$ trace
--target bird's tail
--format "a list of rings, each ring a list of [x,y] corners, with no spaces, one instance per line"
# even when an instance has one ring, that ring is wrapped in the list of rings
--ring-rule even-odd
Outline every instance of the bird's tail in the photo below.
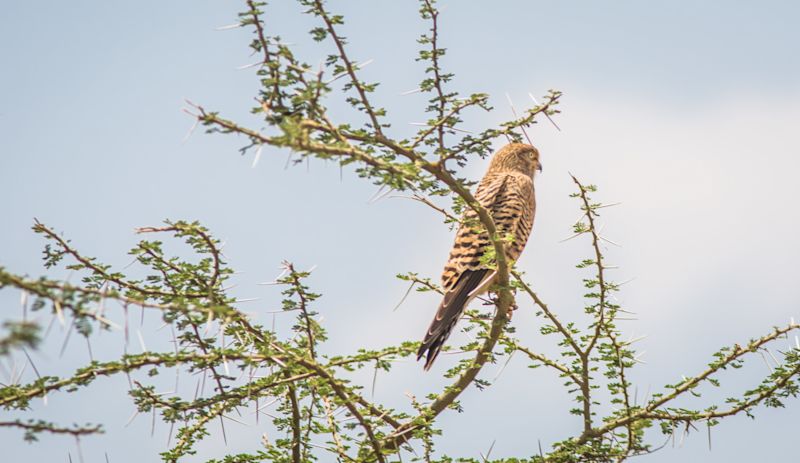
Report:
[[[472,293],[481,285],[488,273],[488,269],[466,270],[460,276],[453,289],[447,292],[444,297],[417,353],[417,361],[425,356],[424,370],[429,370],[440,352],[443,346],[473,295]]]

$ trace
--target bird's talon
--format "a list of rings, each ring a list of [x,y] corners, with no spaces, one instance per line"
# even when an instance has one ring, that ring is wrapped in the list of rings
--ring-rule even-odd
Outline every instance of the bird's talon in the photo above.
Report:
[[[514,303],[510,305],[507,312],[507,318],[510,322],[512,319],[512,318],[514,311],[518,310],[518,307],[516,303]]]

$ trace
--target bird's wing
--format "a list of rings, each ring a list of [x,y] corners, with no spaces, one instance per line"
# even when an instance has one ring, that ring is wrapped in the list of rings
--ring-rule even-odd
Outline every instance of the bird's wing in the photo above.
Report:
[[[460,227],[457,231],[454,243],[449,258],[442,275],[442,287],[446,293],[455,289],[463,271],[482,269],[484,265],[480,262],[486,248],[490,243],[488,234],[481,223],[477,213],[471,207],[465,211]],[[493,217],[501,208],[507,194],[507,189],[511,176],[504,173],[496,174],[488,173],[483,179],[476,190],[475,198]]]
[[[477,189],[475,196],[478,201],[492,216],[498,235],[502,238],[510,235],[511,240],[506,247],[507,257],[511,260],[517,260],[526,244],[532,228],[535,211],[535,203],[532,179],[528,176],[512,173],[487,174]],[[454,244],[442,275],[442,286],[445,293],[454,290],[463,272],[478,270],[486,267],[482,259],[486,249],[490,244],[489,235],[480,223],[477,213],[470,209],[465,212],[463,221],[457,232]]]
[[[480,224],[474,210],[470,209],[464,214],[464,219],[457,233],[454,245],[442,276],[442,285],[445,295],[418,351],[418,359],[426,356],[425,369],[429,369],[470,300],[486,288],[494,273],[489,270],[481,260],[486,248],[490,243],[487,233]],[[506,173],[495,174],[489,173],[484,177],[475,194],[476,200],[490,212],[501,235],[511,233],[514,237],[507,251],[512,260],[518,258],[527,240],[532,223],[533,211],[533,193],[532,182],[529,177]]]

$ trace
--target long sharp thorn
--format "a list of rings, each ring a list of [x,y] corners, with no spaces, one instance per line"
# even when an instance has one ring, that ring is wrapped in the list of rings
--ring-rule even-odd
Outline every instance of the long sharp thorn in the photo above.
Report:
[[[412,282],[411,284],[403,296],[400,301],[394,308],[391,312],[395,312],[403,303],[407,298],[413,289],[416,284],[416,282]]]
[[[134,420],[138,415],[140,413],[137,409],[131,416],[128,420],[124,426],[124,427],[128,427]]]
[[[780,366],[780,362],[778,360],[768,348],[765,348],[765,349],[767,353],[772,359],[776,366]]]
[[[186,143],[189,139],[197,127],[200,121],[199,118],[195,118],[195,119],[192,125],[183,138],[181,143]]]
[[[20,301],[23,312],[23,321],[27,320],[27,305],[28,295],[27,291],[23,290],[20,294]]]
[[[222,415],[219,416],[223,438],[225,444],[227,447],[228,441],[227,443],[227,438],[224,423],[224,419],[223,421]]]
[[[501,375],[504,371],[508,365],[516,352],[517,351],[513,351],[509,356],[506,361],[491,382],[495,382]]]
[[[49,337],[50,335],[50,330],[52,330],[55,323],[57,317],[54,315],[50,317],[50,321],[47,325],[47,327],[44,331],[44,335],[42,335],[42,339],[43,341]]]
[[[94,355],[92,352],[92,344],[93,343],[89,342],[89,336],[86,336],[86,348],[89,349],[89,361],[90,359],[93,363],[94,361]]]
[[[495,446],[496,440],[497,439],[494,439],[488,450],[486,454],[486,456],[487,460],[490,456],[494,446]]]
[[[130,334],[129,336],[129,326],[128,311],[128,307],[126,304],[123,308],[124,316],[124,353],[127,354],[128,350]]]
[[[76,435],[75,438],[78,457],[80,463],[84,463],[84,459],[82,450],[80,442],[80,436]]]
[[[65,325],[65,319],[63,311],[60,302],[56,299],[53,304],[56,312],[56,314],[61,325],[63,328]]]
[[[375,366],[374,371],[371,390],[371,398],[374,399],[377,380],[378,374],[378,363],[376,362]]]
[[[227,415],[221,415],[221,417],[235,422],[243,425],[249,427],[250,425],[244,422]]]
[[[506,97],[508,101],[515,119],[519,119],[519,117],[517,113],[514,105],[508,93],[506,93]],[[529,145],[533,145],[533,144],[525,129],[523,125],[520,125],[519,127],[528,142]]]
[[[147,350],[144,339],[140,330],[137,329],[137,333],[140,344],[142,351],[143,352],[147,352]]]
[[[256,152],[252,163],[251,168],[255,168],[258,163],[260,159],[264,144],[260,144]]]
[[[65,351],[69,341],[74,325],[74,319],[73,321],[68,329],[67,334],[62,345],[61,350],[58,357],[62,357]]]
[[[553,125],[560,133],[561,129],[560,128],[546,111],[544,113],[546,117]],[[531,98],[535,105],[539,106],[539,104],[535,97],[534,97],[532,93],[529,92],[528,94],[530,98]]]
[[[368,201],[368,204],[370,204],[377,200],[381,195],[386,187],[385,185],[381,185],[380,187],[372,196]]]
[[[218,27],[213,30],[217,31],[224,31],[234,29],[241,27],[242,27],[242,23],[236,23],[232,24]]]

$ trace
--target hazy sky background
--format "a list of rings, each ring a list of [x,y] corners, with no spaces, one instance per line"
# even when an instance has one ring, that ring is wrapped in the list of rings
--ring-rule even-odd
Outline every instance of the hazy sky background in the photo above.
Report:
[[[529,91],[540,97],[551,87],[564,91],[559,133],[544,122],[531,131],[546,167],[537,182],[538,209],[533,237],[519,264],[542,297],[565,319],[581,320],[581,272],[573,267],[590,250],[585,240],[562,242],[579,213],[568,171],[600,187],[597,200],[623,203],[603,214],[604,234],[621,246],[607,249],[617,281],[631,280],[617,297],[638,319],[622,323],[627,336],[648,336],[637,344],[646,363],[633,370],[639,396],[702,370],[716,348],[762,334],[800,314],[797,296],[800,254],[796,179],[800,168],[800,29],[800,4],[789,1],[628,2],[443,2],[441,21],[447,69],[458,74],[452,85],[463,93],[489,92],[497,111],[469,113],[468,126],[480,131],[510,117],[505,92],[523,107]],[[193,120],[181,112],[184,97],[258,128],[249,111],[258,85],[252,69],[235,69],[256,60],[248,54],[249,30],[214,31],[235,21],[244,1],[106,2],[11,2],[0,19],[0,215],[0,265],[36,276],[44,272],[39,260],[42,243],[30,230],[34,216],[66,234],[80,249],[120,268],[130,262],[125,251],[137,241],[132,229],[171,218],[199,219],[226,242],[227,260],[238,270],[236,295],[262,298],[243,307],[266,324],[280,302],[275,288],[255,285],[275,277],[284,258],[303,268],[317,267],[309,283],[324,295],[317,306],[331,334],[326,352],[353,352],[359,346],[377,347],[421,336],[438,302],[434,295],[412,295],[398,311],[392,311],[406,289],[393,275],[411,270],[437,278],[453,237],[434,211],[404,199],[369,202],[376,188],[331,163],[285,169],[287,152],[265,148],[258,166],[236,153],[244,140],[198,132],[181,142]],[[580,429],[559,379],[544,369],[530,370],[516,357],[491,389],[463,394],[464,414],[442,414],[440,448],[453,455],[477,457],[496,440],[492,456],[528,456]],[[365,79],[382,82],[375,99],[388,108],[394,134],[407,134],[424,119],[422,96],[400,96],[421,81],[423,67],[414,61],[417,36],[426,29],[411,1],[337,1],[329,6],[345,15],[354,60],[375,59],[364,71]],[[154,461],[166,447],[168,427],[158,423],[151,438],[150,417],[140,417],[124,428],[134,409],[123,378],[98,379],[90,389],[77,394],[52,394],[46,408],[36,399],[32,415],[62,422],[104,422],[107,434],[83,439],[85,462]],[[795,453],[800,400],[791,400],[786,410],[757,410],[758,421],[736,416],[713,430],[711,451],[704,428],[641,462],[697,461],[708,462],[785,461]],[[5,461],[76,461],[76,444],[69,438],[42,436],[40,444],[25,444],[19,431],[0,430]],[[405,390],[421,397],[445,383],[409,361],[377,381],[376,400],[405,407]],[[306,32],[313,23],[294,2],[284,1],[269,9],[268,28],[277,31],[314,65],[326,54],[310,42]],[[89,359],[85,343],[73,336],[62,358],[57,356],[66,332],[56,325],[35,360],[42,374],[66,374]],[[228,424],[228,447],[218,438],[203,443],[197,461],[256,448],[261,427]],[[709,390],[711,400],[753,387],[769,368],[756,357],[741,374],[723,376],[724,395]],[[513,322],[521,336],[548,353],[552,341],[534,336],[541,324],[524,298]],[[92,344],[97,358],[110,359],[122,353],[122,336],[104,334]],[[18,292],[0,292],[3,318],[20,316]],[[166,345],[153,313],[142,328],[150,347]],[[468,176],[479,179],[487,163],[477,160],[465,169]],[[435,370],[442,371],[456,360],[445,354]],[[499,364],[485,369],[489,380],[499,371]],[[194,388],[194,379],[185,378],[182,388]],[[336,113],[352,117],[341,105]]]

